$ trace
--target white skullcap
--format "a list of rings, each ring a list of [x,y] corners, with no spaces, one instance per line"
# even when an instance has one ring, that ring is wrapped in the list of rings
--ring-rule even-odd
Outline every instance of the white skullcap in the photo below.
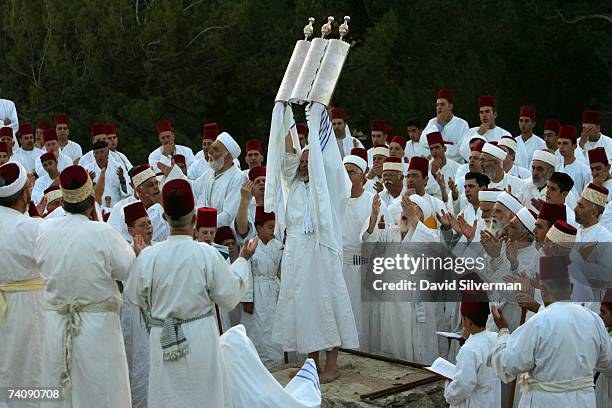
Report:
[[[534,232],[536,219],[529,209],[525,207],[522,207],[516,214],[517,217],[522,224],[526,227],[529,232],[533,234]]]
[[[486,202],[493,202],[493,203],[497,202],[497,199],[499,195],[500,195],[502,191],[482,190],[480,190],[478,194],[479,201]]]
[[[236,142],[231,135],[230,136],[227,132],[223,132],[217,136],[217,140],[221,142],[225,147],[233,158],[236,158],[240,156],[241,150],[240,146]]]
[[[513,151],[514,152],[516,152],[517,145],[515,140],[513,138],[507,137],[502,137],[499,141],[497,146],[503,146],[507,147]]]
[[[381,155],[387,157],[389,156],[389,151],[388,147],[384,146],[377,146],[379,147],[374,147],[372,152],[372,156],[379,155]]]
[[[430,206],[426,200],[422,197],[416,194],[412,194],[409,198],[413,203],[418,205],[418,206],[421,210],[423,214],[423,220],[427,220],[431,215],[431,210]]]
[[[497,201],[503,205],[514,214],[517,214],[523,206],[515,197],[503,190],[498,196]]]
[[[502,161],[505,159],[507,154],[503,150],[496,146],[488,142],[483,145],[482,153],[486,153],[489,154]]]
[[[0,167],[4,171],[0,171],[0,174],[8,174],[18,172],[18,176],[14,180],[12,183],[0,187],[0,198],[10,197],[14,195],[23,189],[27,182],[27,172],[23,166],[19,163],[13,162],[8,162]]]
[[[367,162],[362,158],[356,155],[346,155],[343,160],[343,164],[352,164],[357,166],[358,167],[365,173],[365,172],[367,168]]]
[[[542,161],[554,167],[556,166],[557,162],[557,157],[553,154],[544,150],[536,150],[533,155],[532,161],[537,160]]]

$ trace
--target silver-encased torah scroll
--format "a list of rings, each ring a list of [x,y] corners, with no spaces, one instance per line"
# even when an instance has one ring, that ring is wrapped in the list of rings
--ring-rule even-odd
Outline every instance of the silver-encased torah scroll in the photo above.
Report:
[[[350,44],[341,40],[333,39],[328,41],[324,56],[317,73],[309,93],[306,100],[320,103],[327,107],[330,102],[344,64],[348,55]]]
[[[304,62],[300,73],[294,87],[289,100],[292,103],[302,104],[308,101],[308,95],[314,82],[329,41],[323,38],[315,38],[311,43],[309,51]]]
[[[307,56],[311,43],[305,40],[299,40],[296,44],[279,89],[275,98],[275,102],[281,101],[284,102],[289,102],[291,95]]]

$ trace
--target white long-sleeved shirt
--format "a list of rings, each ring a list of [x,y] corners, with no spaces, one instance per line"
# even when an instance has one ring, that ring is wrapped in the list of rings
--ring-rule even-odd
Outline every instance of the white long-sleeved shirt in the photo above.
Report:
[[[516,150],[515,163],[519,166],[530,169],[533,156],[534,152],[538,150],[546,149],[546,142],[540,137],[532,133],[532,136],[526,141],[524,141],[521,135],[514,138],[517,146]]]
[[[15,104],[13,101],[6,99],[0,99],[0,127],[7,126],[11,127],[13,130],[13,134],[14,146],[18,146],[18,142],[16,136],[19,129],[19,121],[17,112]],[[10,124],[5,125],[6,119],[10,120]]]
[[[77,143],[69,139],[66,145],[66,146],[60,148],[60,151],[65,155],[69,157],[73,163],[79,159],[83,155],[81,146]]]
[[[109,207],[111,207],[123,199],[129,196],[133,193],[128,186],[127,175],[124,170],[125,183],[122,187],[120,180],[117,174],[117,170],[123,167],[118,164],[109,156],[105,173],[105,185],[102,197],[104,201],[108,196],[112,199]],[[97,184],[101,173],[101,170],[96,161],[94,161],[83,167],[89,172],[94,172],[96,176],[92,181]],[[107,204],[103,201],[105,205]]]
[[[185,158],[187,169],[194,160],[194,155],[192,150],[188,147],[176,144],[175,149],[174,155],[183,155]],[[157,166],[162,157],[162,148],[161,146],[151,152],[148,158],[149,163],[154,172],[158,172],[159,170]]]
[[[74,164],[71,159],[60,151],[57,157],[57,168],[60,173],[66,168]],[[46,173],[44,169],[40,160],[40,156],[34,161],[35,166],[34,170],[39,177]]]
[[[197,207],[212,207],[217,209],[217,225],[218,227],[231,225],[236,217],[240,199],[240,189],[244,180],[242,172],[233,165],[221,174],[215,175],[212,169],[206,172],[193,183],[193,188]]]
[[[20,147],[13,151],[13,158],[18,162],[23,165],[26,170],[30,174],[34,172],[35,166],[35,162],[39,159],[40,155],[44,154],[45,150],[35,147],[30,151],[25,150]]]
[[[454,115],[451,120],[443,126],[437,122],[437,117],[431,118],[421,133],[421,142],[427,151],[426,158],[429,154],[429,152],[426,135],[430,133],[440,131],[444,141],[452,142],[454,144],[447,145],[447,150],[446,154],[448,159],[460,163],[464,162],[459,151],[463,136],[467,134],[469,127],[467,121]]]

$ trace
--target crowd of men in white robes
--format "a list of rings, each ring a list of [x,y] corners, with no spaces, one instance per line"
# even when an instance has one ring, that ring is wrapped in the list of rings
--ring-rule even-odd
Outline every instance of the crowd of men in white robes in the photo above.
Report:
[[[384,119],[371,120],[370,141],[352,137],[345,109],[335,107],[321,112],[322,123],[295,124],[283,140],[250,139],[242,146],[217,123],[202,124],[199,152],[175,143],[174,124],[165,118],[154,125],[158,145],[145,163],[134,165],[118,148],[120,126],[98,123],[91,125],[91,149],[85,152],[71,137],[69,115],[57,113],[50,124],[20,122],[13,102],[0,100],[7,115],[0,130],[0,253],[5,265],[0,274],[0,387],[59,387],[65,400],[57,406],[143,407],[232,406],[282,406],[313,407],[320,403],[320,383],[332,382],[342,374],[337,360],[339,348],[358,349],[429,365],[439,356],[456,363],[456,375],[446,383],[445,398],[452,407],[485,406],[556,407],[606,407],[612,404],[612,356],[610,331],[612,327],[612,253],[606,246],[612,239],[612,138],[602,134],[600,112],[584,110],[580,128],[554,119],[544,119],[542,136],[536,135],[536,108],[522,105],[517,116],[520,134],[514,135],[497,125],[496,98],[482,95],[477,104],[480,123],[473,127],[453,113],[454,93],[442,88],[435,96],[436,115],[426,123],[412,117],[396,132]],[[364,301],[363,245],[401,243],[415,254],[434,242],[460,257],[484,257],[486,265],[470,276],[476,282],[519,282],[522,289],[509,295],[463,293],[462,302],[422,302],[408,297],[401,302]],[[287,388],[266,380],[267,368],[307,359]],[[462,333],[462,342],[436,336],[440,331]],[[267,212],[267,197],[274,197],[277,213]]]

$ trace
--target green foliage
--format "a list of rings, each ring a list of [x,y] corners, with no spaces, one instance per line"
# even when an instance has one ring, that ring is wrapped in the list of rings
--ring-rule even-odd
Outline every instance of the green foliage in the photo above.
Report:
[[[266,140],[273,99],[296,41],[309,16],[315,16],[317,31],[328,15],[336,16],[336,28],[344,15],[351,15],[349,40],[354,44],[336,91],[335,103],[347,108],[352,129],[368,133],[370,118],[384,118],[391,122],[397,134],[404,134],[404,120],[417,114],[424,120],[434,116],[435,91],[442,86],[452,88],[456,93],[455,113],[477,124],[477,95],[488,93],[497,96],[500,126],[517,133],[517,110],[522,103],[536,104],[540,126],[547,117],[558,117],[565,123],[579,124],[581,110],[590,106],[603,110],[604,127],[611,124],[612,74],[612,23],[596,17],[573,22],[575,16],[612,13],[607,3],[503,0],[481,2],[377,0],[354,1],[206,0],[1,0],[3,15],[0,30],[0,78],[0,96],[16,101],[21,121],[51,120],[54,113],[66,111],[71,119],[71,135],[88,150],[91,123],[98,121],[115,123],[119,126],[120,148],[137,163],[142,162],[157,144],[153,123],[165,117],[174,120],[178,142],[199,150],[201,123],[213,120],[242,141],[252,138]]]

